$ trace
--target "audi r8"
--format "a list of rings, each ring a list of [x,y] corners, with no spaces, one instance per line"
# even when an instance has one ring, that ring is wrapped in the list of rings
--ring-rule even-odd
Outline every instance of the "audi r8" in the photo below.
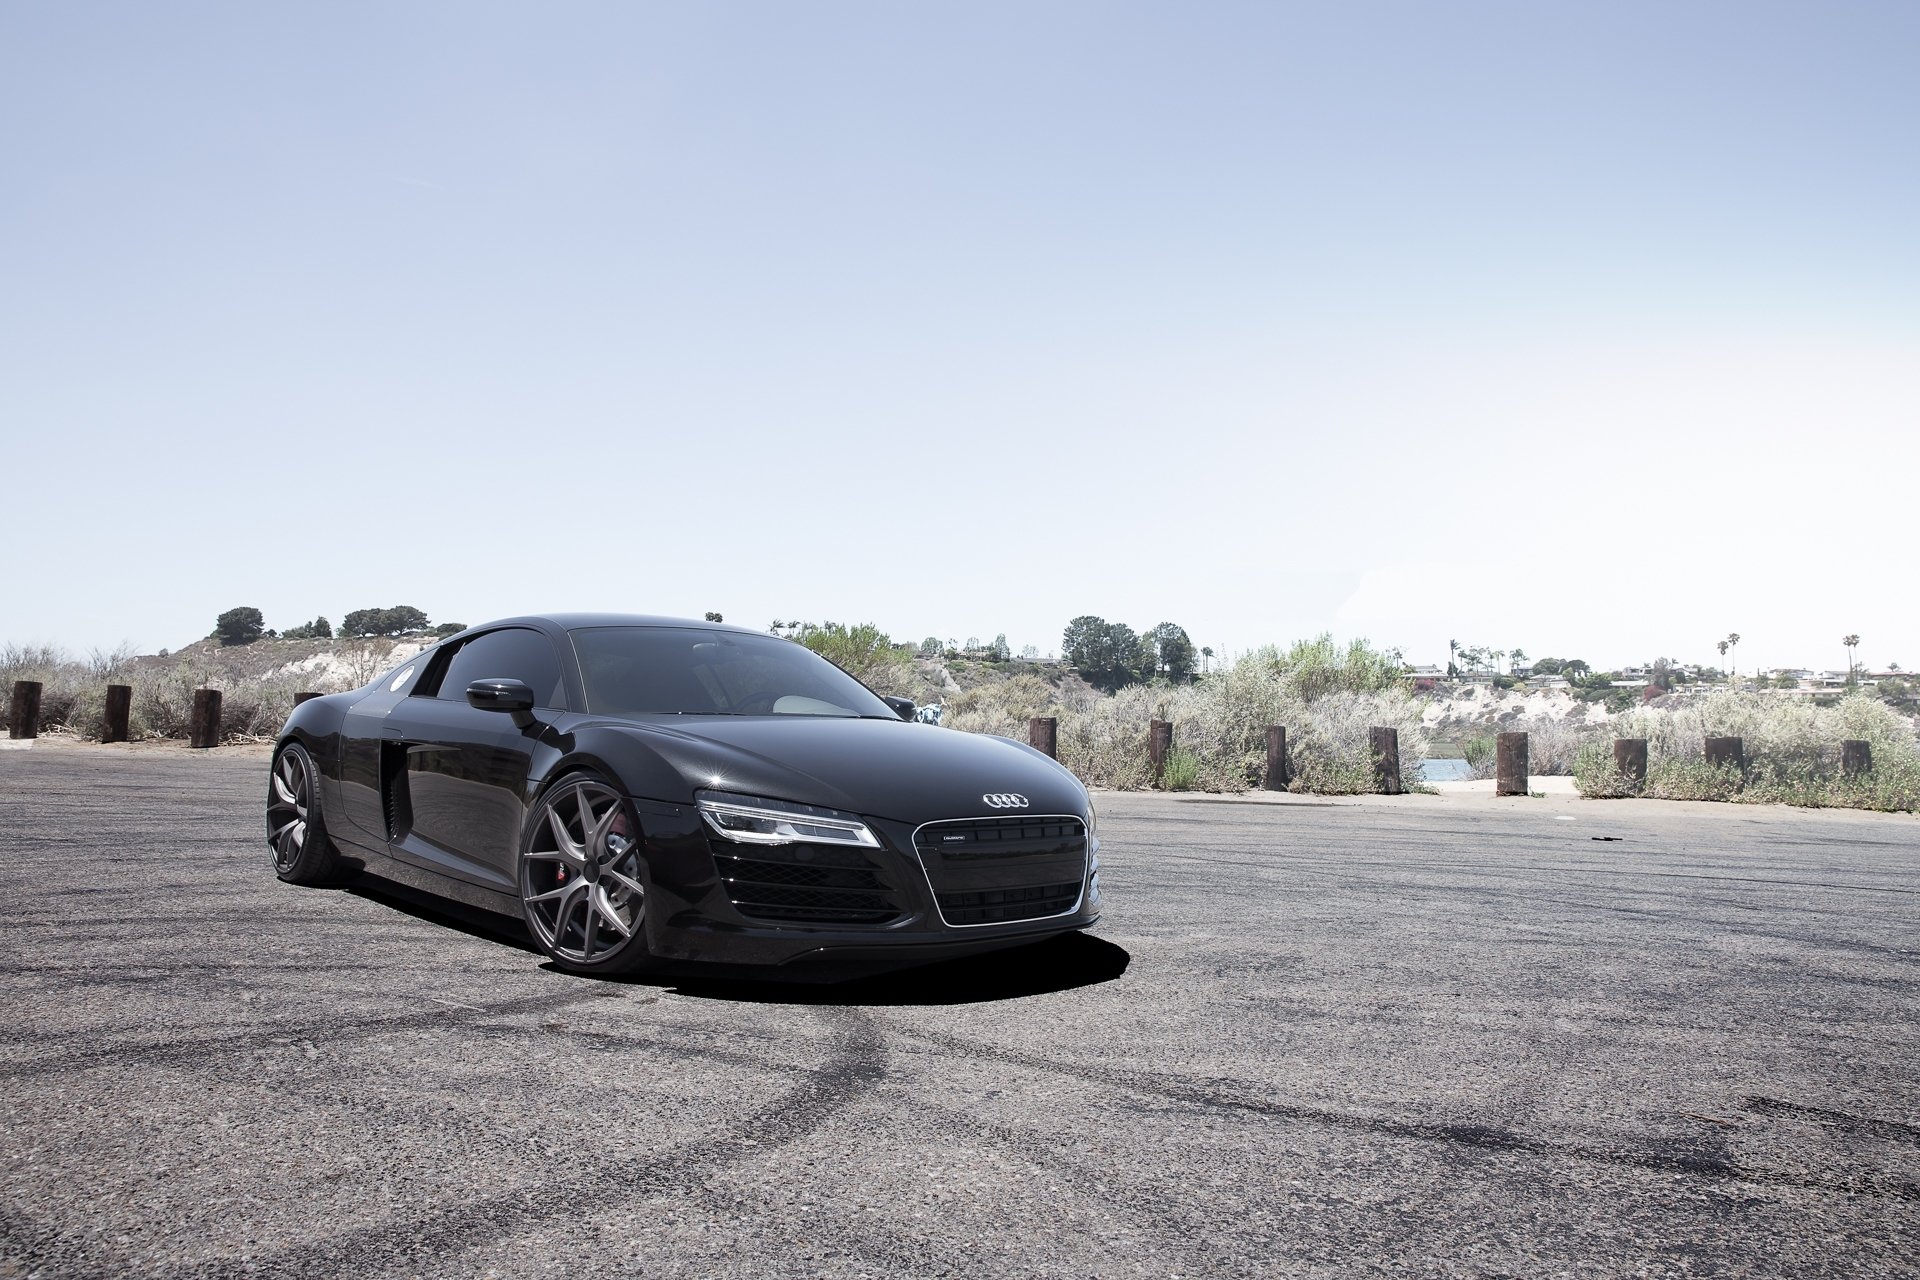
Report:
[[[268,841],[277,875],[299,885],[368,874],[522,918],[536,945],[562,969],[603,975],[677,966],[757,966],[826,977],[1028,943],[1093,924],[1100,906],[1095,809],[1086,788],[1055,760],[1023,743],[915,722],[909,700],[883,697],[797,642],[744,628],[655,617],[561,614],[500,620],[450,636],[364,687],[299,704],[275,743],[267,800]]]

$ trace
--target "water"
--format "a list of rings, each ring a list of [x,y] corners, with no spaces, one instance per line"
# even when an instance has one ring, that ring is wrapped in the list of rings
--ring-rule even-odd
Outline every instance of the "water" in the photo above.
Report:
[[[1470,779],[1471,767],[1467,760],[1451,758],[1430,758],[1423,762],[1421,777],[1423,781],[1436,782]]]

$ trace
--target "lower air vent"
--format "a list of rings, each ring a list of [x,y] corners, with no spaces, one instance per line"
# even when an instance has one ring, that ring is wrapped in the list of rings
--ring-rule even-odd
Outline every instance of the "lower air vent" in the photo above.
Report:
[[[1072,908],[1080,896],[1081,882],[1076,880],[1052,885],[940,895],[938,901],[942,916],[950,925],[972,925],[1038,919],[1064,914]]]
[[[734,908],[750,919],[781,922],[859,925],[888,923],[903,914],[896,890],[863,851],[818,845],[736,846],[715,844],[715,863]]]

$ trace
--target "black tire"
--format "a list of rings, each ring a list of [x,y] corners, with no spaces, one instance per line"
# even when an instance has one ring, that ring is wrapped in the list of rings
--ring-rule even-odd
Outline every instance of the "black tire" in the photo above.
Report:
[[[534,804],[523,838],[516,876],[525,924],[537,945],[560,969],[596,977],[629,974],[655,967],[644,937],[648,900],[641,834],[632,804],[621,790],[596,773],[582,770],[569,773],[546,786]]]
[[[328,836],[321,808],[318,770],[310,754],[299,742],[291,742],[280,750],[270,771],[267,811],[269,845],[276,875],[283,881],[301,885],[326,885],[341,879],[342,867],[335,847]]]

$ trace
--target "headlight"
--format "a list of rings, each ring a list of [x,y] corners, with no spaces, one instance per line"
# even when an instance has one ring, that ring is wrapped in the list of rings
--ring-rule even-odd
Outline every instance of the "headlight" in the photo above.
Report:
[[[806,843],[879,847],[879,841],[862,821],[853,815],[793,803],[711,791],[696,792],[697,807],[706,824],[723,839],[741,843],[769,845]]]

